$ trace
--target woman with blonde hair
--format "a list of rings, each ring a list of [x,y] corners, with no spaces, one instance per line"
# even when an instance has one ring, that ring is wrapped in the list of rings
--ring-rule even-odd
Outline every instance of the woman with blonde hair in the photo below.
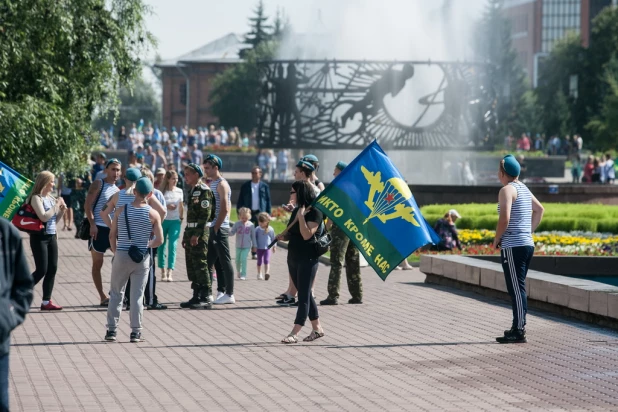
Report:
[[[48,171],[43,171],[37,175],[33,189],[26,202],[30,204],[39,218],[46,225],[42,233],[30,233],[30,245],[34,256],[35,270],[32,275],[36,284],[43,279],[43,293],[40,310],[62,310],[61,306],[54,304],[51,299],[58,263],[58,252],[56,223],[62,219],[66,209],[66,204],[62,198],[55,199],[51,194],[54,188],[55,182],[55,175]]]
[[[180,234],[182,221],[184,217],[184,212],[183,203],[184,197],[182,189],[176,187],[178,180],[178,174],[174,171],[167,171],[160,187],[160,191],[162,192],[166,202],[167,214],[162,222],[163,232],[163,243],[160,248],[162,250],[158,254],[158,266],[161,270],[162,274],[162,281],[173,282],[173,271],[175,267],[177,244]],[[167,245],[167,269],[165,266],[165,260],[166,256],[165,249]]]

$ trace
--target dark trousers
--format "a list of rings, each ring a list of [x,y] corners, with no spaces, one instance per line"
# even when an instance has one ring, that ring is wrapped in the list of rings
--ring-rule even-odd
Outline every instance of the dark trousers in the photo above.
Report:
[[[311,291],[311,286],[316,276],[318,265],[318,259],[292,259],[288,258],[287,262],[290,275],[294,284],[298,291],[298,307],[296,317],[294,324],[304,326],[307,316],[312,321],[319,318],[317,305]]]
[[[216,234],[211,226],[208,246],[207,257],[208,266],[211,267],[214,265],[217,275],[217,291],[233,296],[234,288],[234,269],[232,264],[229,243],[229,228],[220,228]]]
[[[0,356],[0,412],[9,412],[9,391],[8,393],[9,385],[9,354],[7,354]]]
[[[58,248],[56,235],[42,234],[30,234],[30,244],[33,254],[36,268],[32,275],[36,284],[43,279],[43,300],[50,300],[53,290],[58,263]]]
[[[145,305],[148,306],[154,305],[159,302],[155,292],[156,288],[156,272],[155,259],[157,255],[157,248],[149,248],[148,251],[149,251],[150,267],[147,284],[144,293],[144,297]],[[131,280],[129,279],[126,286],[125,291],[125,301],[130,296]]]
[[[258,215],[262,212],[259,210],[251,210],[251,221],[257,229],[258,226],[259,228]],[[256,252],[251,251],[252,258],[256,259]]]
[[[530,246],[520,246],[522,247],[506,248],[501,250],[502,263],[507,289],[512,301],[513,315],[513,319],[512,328],[523,329],[526,325],[527,303],[527,298],[525,281],[530,263],[534,252],[534,247]]]

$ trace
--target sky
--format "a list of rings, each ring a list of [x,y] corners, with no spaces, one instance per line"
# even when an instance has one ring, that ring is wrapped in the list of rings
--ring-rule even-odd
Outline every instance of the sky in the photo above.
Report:
[[[242,34],[248,31],[249,23],[248,18],[252,16],[258,0],[227,0],[223,1],[207,0],[145,0],[152,9],[153,13],[147,20],[148,29],[158,39],[158,53],[164,59],[174,58],[191,51],[231,32]],[[311,16],[312,21],[317,21],[316,7],[328,3],[323,0],[264,0],[265,7],[267,16],[274,17],[278,6],[289,15],[290,20],[304,30]]]

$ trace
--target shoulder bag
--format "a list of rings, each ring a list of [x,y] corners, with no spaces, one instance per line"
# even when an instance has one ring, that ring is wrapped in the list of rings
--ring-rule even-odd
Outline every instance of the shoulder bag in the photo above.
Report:
[[[332,239],[331,234],[325,230],[325,226],[323,222],[321,222],[316,232],[313,236],[314,242],[314,248],[317,256],[321,256],[326,253],[329,249]],[[320,234],[318,236],[318,230]]]
[[[11,221],[14,226],[21,231],[31,234],[43,234],[45,230],[46,224],[41,221],[33,208],[29,202],[25,202],[14,215]]]
[[[128,208],[129,204],[126,204],[124,214],[128,237],[131,244],[129,248],[128,253],[129,257],[136,263],[142,263],[148,254],[148,250],[142,251],[137,246],[132,244],[132,242],[128,217]]]
[[[87,217],[85,215],[77,232],[79,239],[84,240],[90,240],[90,223]],[[93,205],[93,213],[100,198],[105,184],[102,179],[101,188],[95,201]]]

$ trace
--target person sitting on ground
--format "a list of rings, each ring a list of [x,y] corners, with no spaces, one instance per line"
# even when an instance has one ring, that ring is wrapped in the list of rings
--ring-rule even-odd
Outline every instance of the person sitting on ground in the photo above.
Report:
[[[435,224],[434,229],[441,239],[442,239],[440,243],[434,247],[434,250],[443,251],[451,251],[455,248],[462,249],[461,244],[458,238],[458,234],[455,223],[461,216],[455,209],[451,209]]]

